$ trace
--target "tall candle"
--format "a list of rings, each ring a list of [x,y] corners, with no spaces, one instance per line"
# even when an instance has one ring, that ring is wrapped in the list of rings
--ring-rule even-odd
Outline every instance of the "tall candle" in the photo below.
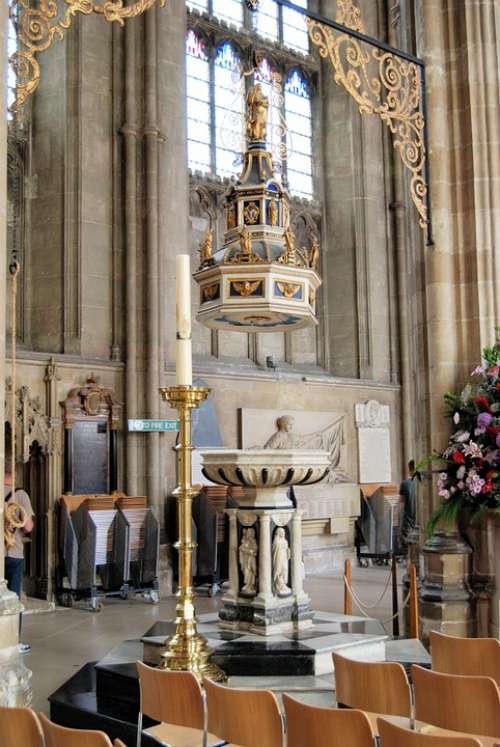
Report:
[[[191,335],[191,284],[190,261],[189,255],[176,255],[176,381],[177,385],[192,386],[192,358]]]

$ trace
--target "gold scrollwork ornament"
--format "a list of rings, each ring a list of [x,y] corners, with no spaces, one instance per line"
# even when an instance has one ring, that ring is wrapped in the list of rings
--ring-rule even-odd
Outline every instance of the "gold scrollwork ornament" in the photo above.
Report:
[[[245,207],[244,212],[244,218],[246,223],[252,225],[256,224],[259,220],[260,215],[260,211],[259,207],[256,203],[252,201]]]
[[[65,32],[71,27],[74,17],[78,14],[89,15],[93,13],[102,15],[106,21],[124,25],[125,20],[140,15],[151,8],[157,3],[162,8],[167,0],[138,0],[126,5],[124,0],[106,0],[101,3],[90,0],[65,0],[59,3],[55,0],[41,0],[34,6],[30,0],[10,0],[9,13],[15,21],[18,31],[17,37],[18,49],[9,59],[9,64],[16,75],[16,90],[15,99],[9,110],[20,120],[24,106],[29,97],[35,92],[40,82],[41,72],[37,55],[50,47],[55,39],[62,40]]]
[[[334,69],[334,81],[341,85],[356,102],[361,114],[377,115],[389,128],[394,137],[393,144],[410,176],[410,188],[412,199],[419,214],[421,227],[425,227],[428,222],[426,201],[427,187],[425,176],[426,155],[424,141],[424,119],[421,107],[421,73],[418,65],[394,54],[371,47],[368,52],[358,39],[338,32],[315,19],[308,18],[307,23],[310,39],[324,59],[329,59]]]

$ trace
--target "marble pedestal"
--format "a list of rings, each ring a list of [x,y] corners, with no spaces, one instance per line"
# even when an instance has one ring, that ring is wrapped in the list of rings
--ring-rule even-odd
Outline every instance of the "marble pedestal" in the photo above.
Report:
[[[261,635],[298,631],[310,625],[312,618],[309,598],[303,590],[302,537],[302,515],[293,505],[288,495],[289,487],[319,484],[326,476],[330,467],[329,452],[321,450],[250,449],[246,450],[212,449],[202,452],[204,477],[213,482],[236,487],[237,507],[226,510],[229,517],[229,591],[223,598],[220,612],[221,628],[234,631],[247,631]]]
[[[310,599],[303,589],[302,556],[302,517],[300,512],[292,508],[270,509],[238,509],[226,510],[229,517],[229,590],[223,598],[219,613],[221,628],[229,630],[248,631],[256,634],[267,635],[302,629],[311,625],[313,614],[310,607]],[[244,577],[239,558],[239,550],[245,528],[253,528],[258,545],[256,585],[253,592],[244,589]],[[287,591],[277,591],[273,578],[273,543],[278,528],[283,528],[290,553],[287,586]]]

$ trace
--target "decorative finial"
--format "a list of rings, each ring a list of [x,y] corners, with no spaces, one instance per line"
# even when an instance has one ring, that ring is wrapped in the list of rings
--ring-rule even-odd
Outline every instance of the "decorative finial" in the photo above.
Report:
[[[268,114],[269,102],[263,92],[261,84],[258,83],[249,90],[247,97],[247,134],[249,142],[266,142],[266,135]]]
[[[246,0],[246,6],[253,12],[257,11],[259,3],[259,0]]]

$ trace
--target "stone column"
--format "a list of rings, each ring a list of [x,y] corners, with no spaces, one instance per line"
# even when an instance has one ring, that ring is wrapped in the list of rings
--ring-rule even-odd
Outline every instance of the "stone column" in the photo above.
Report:
[[[256,603],[269,601],[273,597],[272,584],[271,535],[271,514],[264,512],[260,514],[259,529],[259,592],[254,601]]]
[[[237,509],[227,509],[226,513],[228,514],[229,518],[229,590],[225,597],[234,601],[237,597],[239,592],[238,555],[238,542],[237,519]]]
[[[302,512],[298,510],[294,512],[292,522],[292,540],[291,544],[292,562],[292,589],[297,598],[297,602],[307,601],[308,597],[305,593],[303,589],[302,560]]]
[[[28,705],[31,700],[30,672],[24,665],[18,652],[19,615],[22,610],[22,606],[16,594],[8,590],[4,577],[4,546],[3,537],[4,515],[4,499],[0,500],[0,705],[17,706]],[[3,269],[0,273],[0,402],[5,400],[5,377],[6,373],[5,356],[6,266],[7,268],[6,253],[7,186],[7,140],[6,115],[7,45],[7,25],[8,9],[6,3],[1,3],[0,10],[0,98],[2,110],[0,121],[0,265]],[[4,476],[4,406],[0,410],[0,474]]]

